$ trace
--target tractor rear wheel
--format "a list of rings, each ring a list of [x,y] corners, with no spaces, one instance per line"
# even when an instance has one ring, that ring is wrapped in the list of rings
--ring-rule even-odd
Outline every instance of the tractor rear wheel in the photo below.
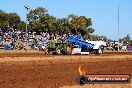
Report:
[[[71,44],[67,44],[66,47],[65,52],[67,53],[65,54],[71,55],[72,53],[72,45]]]
[[[102,54],[103,52],[103,50],[100,46],[97,51],[97,54]]]

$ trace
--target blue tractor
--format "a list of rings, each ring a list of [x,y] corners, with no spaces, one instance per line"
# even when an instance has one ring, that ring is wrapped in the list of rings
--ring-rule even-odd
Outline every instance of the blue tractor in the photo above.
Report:
[[[81,39],[81,35],[79,34],[74,36],[73,35],[69,35],[68,37],[68,41],[67,48],[66,47],[67,54],[71,54],[73,49],[78,48],[81,50],[78,52],[89,52],[93,50],[94,44],[89,43],[84,41]]]

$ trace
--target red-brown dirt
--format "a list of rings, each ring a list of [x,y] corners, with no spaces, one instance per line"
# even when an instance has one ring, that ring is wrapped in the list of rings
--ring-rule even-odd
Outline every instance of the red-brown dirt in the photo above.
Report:
[[[95,54],[89,55],[85,55],[80,58],[80,55],[66,56],[56,56],[45,55],[42,53],[23,52],[19,53],[11,53],[3,52],[5,53],[0,53],[0,59],[1,57],[0,64],[0,88],[56,88],[66,86],[70,86],[77,85],[76,80],[77,75],[78,77],[78,67],[81,66],[84,68],[87,74],[131,74],[132,76],[132,53],[122,52],[106,53],[102,55],[93,55]],[[23,59],[30,58],[31,60],[32,61],[26,61],[19,60],[21,61],[8,61],[8,59],[10,59],[14,58],[14,57]],[[34,58],[40,58],[41,56],[42,60],[32,60],[33,57]],[[3,56],[5,60],[7,56],[7,60],[3,62],[2,61]],[[124,55],[128,55],[128,57],[126,56]],[[115,57],[114,59],[112,58]]]
[[[52,56],[50,55],[45,55],[44,52],[31,51],[33,52],[27,51],[28,52],[24,51],[9,51],[11,52],[5,51],[7,52],[0,52],[0,57],[37,57],[35,56],[39,57]],[[113,55],[132,55],[132,52],[106,52],[100,55],[106,56]],[[91,52],[89,56],[100,56],[97,54],[93,54]],[[62,55],[60,56],[64,56],[66,55]]]

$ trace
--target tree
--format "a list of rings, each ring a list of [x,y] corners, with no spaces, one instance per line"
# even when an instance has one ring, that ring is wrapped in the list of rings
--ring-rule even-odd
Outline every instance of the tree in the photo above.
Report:
[[[39,20],[42,16],[46,14],[47,10],[46,9],[42,7],[39,7],[34,10],[30,10],[30,11],[27,15],[29,23],[30,22],[31,22],[35,20]]]
[[[81,33],[83,35],[90,33],[93,33],[94,31],[95,30],[91,27],[92,25],[92,23],[91,18],[87,18],[84,16],[79,16],[72,14],[68,16],[68,18],[70,22],[69,24],[72,31],[74,31],[78,33]]]
[[[91,35],[94,31],[95,30],[91,27],[92,23],[91,18],[87,18],[84,16],[77,16],[72,14],[67,17],[69,18],[61,18],[57,19],[53,16],[51,16],[48,14],[46,9],[42,7],[39,7],[33,10],[30,10],[30,11],[27,15],[29,23],[29,28],[34,31],[38,32],[43,31],[47,31],[53,33],[67,33],[71,32],[75,34],[77,33],[81,33],[83,35],[91,33]]]
[[[40,23],[42,23],[43,27],[42,31],[43,30],[44,31],[48,31],[49,33],[52,32],[50,33],[55,33],[55,32],[57,29],[57,21],[55,17],[48,15],[50,14],[47,14],[43,15],[40,19]]]
[[[60,34],[72,32],[74,34],[75,34],[79,33],[83,35],[84,36],[85,34],[87,38],[91,36],[91,34],[96,30],[91,27],[92,26],[92,22],[91,18],[88,18],[84,16],[79,16],[72,14],[67,17],[69,18],[62,18],[56,19],[56,17],[52,16],[46,12],[48,11],[47,9],[42,7],[38,7],[38,8],[30,10],[28,14],[27,15],[29,23],[28,26],[29,30],[36,31],[38,33],[42,32],[40,31],[46,32],[46,31],[50,33],[56,33],[54,34],[58,33]],[[7,29],[5,28],[9,26],[15,28],[19,28],[21,30],[25,29],[26,25],[24,21],[21,21],[19,15],[16,14],[18,13],[7,13],[1,10],[0,11],[0,28],[3,29]]]
[[[125,44],[130,43],[131,39],[130,41],[130,35],[128,33],[126,36],[121,39],[119,39],[119,42],[123,42],[123,44]]]
[[[60,19],[57,19],[57,25],[58,27],[57,28],[60,33],[67,33],[71,32],[71,31],[69,27],[69,22],[68,18],[64,18]]]
[[[25,29],[26,25],[27,24],[23,21],[20,21],[18,24],[18,28],[21,30]]]
[[[11,26],[12,27],[17,25],[20,21],[20,19],[19,15],[16,14],[18,13],[10,13],[8,14],[8,18],[9,26]]]
[[[46,12],[48,11],[46,9],[42,7],[39,7],[34,10],[30,10],[29,14],[27,14],[28,19],[29,23],[30,29],[37,32],[44,31],[50,31],[52,25],[51,18],[53,21],[54,17],[52,17],[48,14]]]
[[[4,11],[0,9],[0,13],[4,13]]]
[[[8,26],[9,25],[8,18],[8,14],[4,12],[1,10],[0,13],[0,28],[2,29]]]
[[[16,26],[18,26],[16,25],[20,22],[20,18],[19,15],[18,15],[15,13],[5,13],[4,11],[0,10],[0,28],[3,29],[9,26],[11,27]]]

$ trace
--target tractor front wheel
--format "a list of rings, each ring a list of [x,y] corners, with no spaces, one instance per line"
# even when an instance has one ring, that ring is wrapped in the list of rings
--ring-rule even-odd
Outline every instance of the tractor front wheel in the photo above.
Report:
[[[59,55],[61,54],[61,51],[58,47],[56,50],[56,54]]]
[[[49,50],[48,49],[44,49],[45,54],[49,54]]]

